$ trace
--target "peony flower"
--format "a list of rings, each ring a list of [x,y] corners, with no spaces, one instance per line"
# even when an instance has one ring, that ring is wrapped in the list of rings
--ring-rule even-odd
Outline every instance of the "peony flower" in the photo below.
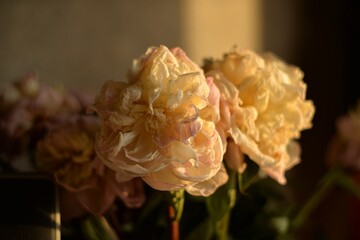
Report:
[[[76,98],[72,94],[55,89],[45,85],[40,88],[39,92],[36,97],[29,102],[27,107],[30,112],[37,117],[43,119],[53,119],[58,117],[62,115],[66,115],[80,112],[80,104]]]
[[[342,169],[344,174],[355,184],[359,186],[360,184],[360,102],[358,102],[356,107],[336,120],[336,130],[335,134],[330,141],[326,151],[325,159],[328,166]],[[360,203],[356,194],[346,195],[346,198],[342,198],[341,204],[348,205],[350,210],[349,215],[350,223],[355,227],[352,233],[352,239],[359,239],[359,231],[356,230],[356,226],[360,220]]]
[[[95,135],[96,131],[99,130],[99,123],[98,119],[92,116],[76,117],[68,119],[60,124],[51,126],[47,135],[37,143],[36,158],[39,170],[53,173],[56,181],[63,189],[63,193],[62,200],[67,203],[71,203],[71,206],[67,205],[63,205],[63,212],[66,219],[75,210],[71,210],[72,206],[80,205],[83,209],[94,214],[103,214],[111,205],[114,201],[116,197],[120,197],[128,207],[139,207],[144,201],[144,195],[141,182],[137,178],[129,182],[117,182],[114,172],[106,167],[97,157],[94,149]]]
[[[357,108],[349,113],[339,118],[336,123],[337,128],[337,132],[335,137],[331,141],[328,148],[327,153],[327,160],[330,165],[337,165],[354,170],[359,171],[360,169],[360,103],[358,103]]]
[[[57,121],[58,118],[65,118],[69,115],[80,112],[80,106],[78,100],[70,94],[48,86],[40,84],[37,77],[34,73],[28,73],[24,77],[3,89],[0,94],[0,137],[5,144],[1,147],[1,152],[11,156],[20,153],[27,145],[33,134],[36,138],[42,131],[46,122]]]
[[[227,174],[221,171],[224,148],[221,137],[214,124],[219,118],[218,104],[220,95],[215,85],[206,79],[201,68],[190,60],[180,48],[169,49],[164,46],[156,48],[149,48],[145,55],[135,61],[128,83],[110,81],[105,84],[93,107],[102,120],[101,133],[96,142],[97,153],[106,165],[118,172],[118,177],[127,180],[134,177],[140,177],[154,189],[170,191],[184,189],[194,195],[209,195],[227,181]]]
[[[300,131],[310,128],[314,112],[314,107],[311,101],[305,99],[306,85],[302,80],[304,75],[299,68],[288,65],[270,53],[259,55],[249,50],[233,50],[224,56],[223,60],[210,61],[206,67],[208,77],[212,77],[222,94],[221,99],[229,122],[227,131],[242,153],[246,154],[259,165],[261,170],[282,184],[287,183],[283,173],[299,162],[300,147],[292,141],[300,137]],[[242,172],[245,167],[238,163],[228,163]],[[237,161],[242,158],[228,156],[228,161]],[[231,145],[234,156],[239,155]]]

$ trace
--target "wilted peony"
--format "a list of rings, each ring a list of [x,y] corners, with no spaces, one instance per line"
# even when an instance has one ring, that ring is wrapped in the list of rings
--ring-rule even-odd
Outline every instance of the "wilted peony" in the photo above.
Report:
[[[222,60],[211,61],[207,63],[206,70],[207,77],[212,77],[222,93],[220,101],[228,113],[229,123],[228,132],[242,153],[246,154],[260,166],[261,170],[282,184],[287,183],[283,172],[299,162],[300,147],[292,140],[300,137],[300,131],[311,127],[311,122],[315,110],[312,102],[305,99],[306,85],[302,80],[304,75],[298,67],[288,65],[271,54],[265,54],[259,55],[249,50],[234,50],[224,55]],[[231,166],[235,166],[236,170],[244,170],[242,163],[230,163]],[[228,156],[228,161],[242,161],[242,158]],[[231,152],[238,154],[231,145]]]
[[[57,183],[63,187],[62,200],[71,205],[71,206],[64,204],[62,210],[65,218],[70,218],[69,214],[78,209],[71,209],[75,205],[80,205],[83,209],[94,214],[103,214],[111,205],[117,196],[121,198],[128,207],[139,207],[144,201],[144,195],[141,182],[137,179],[127,182],[117,182],[113,171],[109,169],[97,158],[94,147],[95,135],[99,128],[99,122],[97,118],[92,116],[81,117],[75,116],[73,118],[69,118],[65,121],[54,126],[50,126],[48,134],[38,143],[36,151],[36,159],[39,170],[53,173]]]
[[[222,140],[215,126],[215,121],[219,121],[219,93],[215,85],[211,84],[211,80],[207,81],[201,68],[190,60],[181,49],[175,48],[170,50],[164,46],[156,48],[149,48],[145,55],[135,61],[128,83],[110,81],[105,84],[93,107],[102,120],[101,133],[97,140],[96,147],[98,154],[106,165],[118,172],[118,178],[128,179],[135,177],[140,177],[153,188],[160,190],[177,190],[184,189],[194,195],[210,195],[218,187],[227,181],[227,174],[221,171],[224,149]]]

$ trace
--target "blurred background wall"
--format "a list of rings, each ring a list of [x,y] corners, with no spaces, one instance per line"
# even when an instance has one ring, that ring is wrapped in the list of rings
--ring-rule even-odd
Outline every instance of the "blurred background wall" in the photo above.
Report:
[[[308,85],[308,98],[313,100],[316,106],[316,112],[313,129],[303,132],[301,140],[302,150],[302,163],[288,173],[289,182],[293,184],[299,194],[297,198],[299,202],[304,201],[316,188],[316,183],[327,168],[324,162],[324,156],[329,140],[335,132],[335,120],[355,105],[359,96],[357,65],[359,53],[359,3],[355,0],[314,1],[308,0],[223,0],[193,0],[173,1],[159,0],[145,1],[115,0],[101,1],[91,0],[64,1],[18,0],[9,1],[1,0],[0,5],[0,83],[3,85],[21,76],[29,70],[35,70],[43,82],[73,88],[79,88],[97,92],[105,80],[113,79],[120,80],[124,79],[133,59],[143,54],[148,46],[164,44],[170,47],[181,46],[192,59],[200,64],[204,57],[219,57],[232,46],[246,47],[259,51],[272,51],[288,62],[299,66],[305,73],[305,81]],[[335,230],[325,226],[328,220],[326,207],[335,207],[330,203],[320,210],[304,232],[309,234],[306,239],[323,229],[330,232]],[[334,234],[344,234],[346,222],[338,223]],[[328,223],[330,227],[337,223]]]
[[[222,2],[216,0],[182,1],[168,1],[164,0],[144,1],[110,0],[105,2],[84,0],[72,1],[39,1],[15,0],[13,1],[0,1],[0,78],[2,83],[8,82],[30,70],[35,70],[39,75],[41,81],[57,84],[62,84],[68,87],[98,89],[106,79],[124,79],[127,71],[131,64],[133,59],[142,55],[149,46],[157,46],[163,43],[169,47],[181,46],[192,59],[200,64],[204,57],[221,57],[222,53],[235,45],[261,50],[262,46],[262,17],[261,0],[229,0]]]
[[[105,80],[114,79],[120,80],[125,77],[127,69],[131,66],[133,58],[138,57],[145,52],[148,46],[163,44],[171,46],[181,45],[181,34],[180,1],[119,1],[115,0],[103,1],[73,0],[58,1],[54,0],[46,1],[37,0],[33,1],[22,0],[0,1],[0,49],[1,53],[0,62],[0,81],[8,81],[20,76],[28,70],[35,70],[38,74],[41,81],[57,84],[62,84],[67,87],[99,89]]]
[[[235,45],[253,48],[260,50],[262,45],[262,25],[261,0],[229,0],[222,2],[214,0],[185,1],[168,1],[164,0],[144,1],[109,0],[105,2],[84,0],[70,1],[39,1],[15,0],[13,1],[0,1],[0,78],[2,83],[8,82],[30,70],[37,71],[41,81],[56,84],[62,84],[68,87],[98,89],[105,80],[114,79],[120,80],[125,77],[127,69],[131,66],[132,60],[142,55],[149,46],[157,46],[162,43],[169,47],[181,46],[193,60],[200,64],[204,57],[221,57],[222,53]]]

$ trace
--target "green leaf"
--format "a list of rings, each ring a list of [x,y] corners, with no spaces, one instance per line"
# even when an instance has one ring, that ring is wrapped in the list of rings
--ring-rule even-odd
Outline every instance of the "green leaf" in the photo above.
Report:
[[[116,233],[112,228],[108,222],[105,217],[91,216],[87,217],[82,223],[82,229],[85,236],[87,240],[117,240],[119,239]]]
[[[216,190],[216,192],[210,196],[206,198],[206,203],[209,214],[211,218],[215,221],[217,221],[223,218],[228,211],[235,205],[236,197],[236,192],[235,187],[236,183],[235,179],[236,177],[236,173],[232,171],[229,174],[229,179],[227,183]]]
[[[211,220],[215,229],[216,234],[218,239],[226,239],[228,230],[229,220],[231,209],[234,207],[236,199],[236,172],[232,171],[228,171],[229,179],[227,183],[219,188],[213,195],[209,196],[206,200],[206,204],[209,214]]]
[[[309,199],[306,203],[294,218],[292,221],[292,229],[297,229],[304,224],[314,211],[324,200],[328,195],[333,188],[334,184],[336,183],[345,187],[349,187],[349,189],[353,189],[352,188],[345,176],[340,169],[335,168],[327,172],[320,182],[318,187],[316,191]]]

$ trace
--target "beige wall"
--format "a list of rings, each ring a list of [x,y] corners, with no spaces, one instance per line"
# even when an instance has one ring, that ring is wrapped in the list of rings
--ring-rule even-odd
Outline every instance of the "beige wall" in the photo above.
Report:
[[[273,23],[271,14],[279,14],[288,4],[283,5],[286,0],[274,0],[264,8],[264,0],[181,0],[171,1],[165,0],[139,1],[123,0],[65,0],[61,1],[51,0],[44,1],[38,0],[15,0],[11,1],[0,1],[0,79],[1,85],[5,84],[30,70],[35,70],[38,74],[41,81],[71,88],[83,88],[93,90],[98,90],[106,79],[124,79],[127,71],[133,59],[143,54],[148,46],[164,44],[170,47],[179,46],[183,48],[193,60],[200,64],[205,57],[219,57],[227,50],[235,45],[263,51],[264,46],[274,48],[278,51],[288,53],[281,46],[287,46],[288,38],[285,32],[292,28],[281,20]],[[265,27],[276,28],[276,37]],[[289,23],[290,12],[286,16]]]
[[[41,81],[57,84],[62,84],[67,87],[97,89],[101,86],[104,80],[124,78],[128,67],[132,64],[132,59],[143,54],[148,46],[163,44],[175,46],[180,44],[180,28],[179,1],[154,0],[150,1],[129,1],[110,0],[104,1],[90,0],[67,0],[63,1],[47,0],[14,0],[12,1],[0,1],[0,79],[3,84],[21,75],[29,70],[36,70],[40,77]]]

